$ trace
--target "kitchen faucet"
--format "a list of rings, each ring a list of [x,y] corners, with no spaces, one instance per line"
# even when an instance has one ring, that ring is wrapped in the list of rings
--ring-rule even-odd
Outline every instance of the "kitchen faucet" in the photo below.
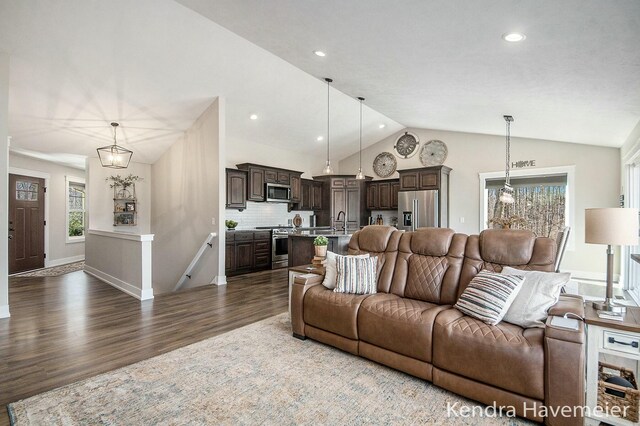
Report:
[[[338,223],[340,220],[340,216],[342,213],[342,218],[343,231],[346,235],[347,231],[346,224],[346,215],[344,211],[339,211],[336,220]]]

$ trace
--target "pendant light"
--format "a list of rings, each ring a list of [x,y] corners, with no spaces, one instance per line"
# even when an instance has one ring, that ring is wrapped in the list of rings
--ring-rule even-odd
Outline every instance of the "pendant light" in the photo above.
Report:
[[[362,170],[362,128],[363,114],[362,109],[365,98],[361,97],[356,98],[360,101],[360,122],[359,145],[359,168],[357,173],[355,179],[360,180],[364,180],[365,176]]]
[[[328,175],[333,174],[333,171],[330,160],[330,84],[334,81],[330,78],[324,78],[327,83],[327,156],[325,168],[323,169],[323,173]]]
[[[113,145],[106,146],[96,149],[102,166],[107,168],[122,169],[127,168],[133,155],[133,152],[123,147],[117,145],[116,140],[116,134],[119,124],[113,121],[111,124],[114,130],[114,141]]]
[[[510,125],[514,120],[512,116],[508,115],[504,115],[503,117],[506,123],[506,156],[505,179],[505,185],[500,191],[499,201],[505,204],[514,204],[513,189],[510,184]]]

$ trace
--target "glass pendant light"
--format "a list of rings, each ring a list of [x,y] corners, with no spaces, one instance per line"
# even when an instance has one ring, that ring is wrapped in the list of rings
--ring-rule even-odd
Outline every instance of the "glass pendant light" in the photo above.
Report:
[[[333,174],[333,171],[330,160],[330,84],[334,81],[330,78],[324,78],[327,83],[327,156],[325,168],[323,169],[323,173],[328,175]]]
[[[355,178],[358,180],[364,180],[365,176],[363,172],[362,171],[362,119],[363,115],[362,111],[363,105],[362,105],[365,98],[361,97],[356,98],[360,101],[360,122],[359,145],[359,168]]]
[[[107,168],[122,169],[127,168],[133,155],[133,152],[116,144],[116,134],[119,124],[113,121],[111,124],[114,130],[114,141],[113,145],[106,146],[96,149],[102,166]]]
[[[500,191],[499,201],[505,204],[513,204],[515,200],[513,196],[513,189],[510,184],[510,125],[514,120],[512,116],[508,115],[503,116],[506,122],[506,156],[505,179],[505,185]]]

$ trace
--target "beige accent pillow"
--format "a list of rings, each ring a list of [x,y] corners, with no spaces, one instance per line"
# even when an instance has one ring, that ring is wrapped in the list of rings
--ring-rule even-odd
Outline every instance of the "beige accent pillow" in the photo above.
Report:
[[[525,271],[509,267],[504,267],[501,273],[507,275],[520,275],[526,277],[522,287],[502,320],[525,328],[544,328],[547,317],[549,308],[558,302],[562,287],[570,281],[571,273],[561,273],[534,271]]]
[[[336,258],[337,254],[327,250],[327,254],[324,266],[325,266],[325,274],[324,279],[322,283],[326,288],[333,290],[336,286],[337,273],[336,262]],[[368,258],[371,256],[367,253],[362,255],[352,256],[358,258]]]

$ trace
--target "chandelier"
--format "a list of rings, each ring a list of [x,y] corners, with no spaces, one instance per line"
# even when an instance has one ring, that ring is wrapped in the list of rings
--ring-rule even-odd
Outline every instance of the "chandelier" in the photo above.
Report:
[[[96,149],[102,166],[107,168],[122,169],[127,168],[133,155],[133,152],[116,144],[116,136],[117,128],[119,124],[113,121],[111,124],[114,130],[114,140],[113,145],[106,146]]]

